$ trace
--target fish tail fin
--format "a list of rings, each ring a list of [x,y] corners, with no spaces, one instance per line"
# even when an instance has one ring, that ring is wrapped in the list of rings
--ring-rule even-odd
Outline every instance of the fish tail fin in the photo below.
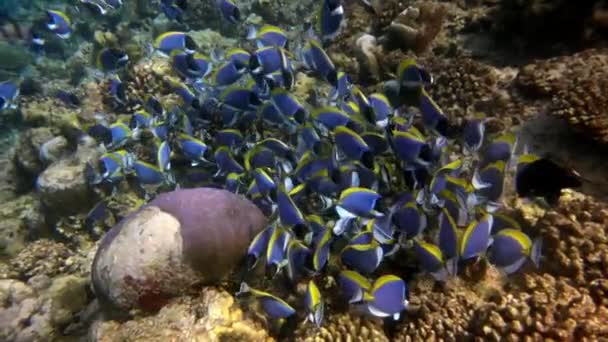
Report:
[[[530,255],[530,257],[532,261],[537,268],[540,268],[540,260],[542,257],[542,249],[543,241],[541,237],[538,237],[534,239],[531,250]]]
[[[242,296],[248,294],[251,290],[250,286],[245,282],[242,282],[240,286],[239,291],[234,295],[237,296]]]
[[[246,40],[252,40],[256,39],[257,34],[258,32],[255,26],[254,25],[249,25],[247,28]]]

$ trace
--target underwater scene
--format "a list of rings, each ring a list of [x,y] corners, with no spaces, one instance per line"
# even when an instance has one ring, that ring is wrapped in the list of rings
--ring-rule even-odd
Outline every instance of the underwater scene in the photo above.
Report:
[[[599,0],[0,0],[0,341],[608,341],[608,2]]]

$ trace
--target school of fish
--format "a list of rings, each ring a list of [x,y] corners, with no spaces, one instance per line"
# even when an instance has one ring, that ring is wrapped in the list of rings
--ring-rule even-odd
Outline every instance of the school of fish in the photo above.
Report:
[[[504,213],[502,199],[506,184],[514,184],[517,195],[557,203],[561,189],[581,185],[575,174],[542,157],[524,152],[516,155],[517,135],[509,132],[491,138],[485,135],[486,118],[480,114],[456,128],[426,90],[434,83],[433,76],[413,59],[402,60],[392,80],[385,82],[383,92],[369,94],[335,66],[325,49],[344,27],[345,13],[341,0],[319,0],[316,24],[292,42],[280,26],[248,27],[243,45],[226,51],[201,51],[187,32],[167,31],[150,42],[156,54],[164,56],[182,82],[171,85],[182,104],[168,108],[153,93],[142,99],[128,99],[121,75],[130,64],[129,55],[118,47],[100,50],[95,65],[107,81],[109,93],[117,105],[139,100],[145,108],[130,114],[130,119],[81,127],[83,135],[91,136],[106,150],[98,161],[87,166],[87,180],[112,195],[122,181],[133,181],[147,200],[157,192],[180,187],[205,186],[219,187],[246,196],[269,217],[271,224],[253,239],[246,255],[245,278],[258,267],[265,267],[268,277],[285,279],[291,286],[303,281],[308,285],[301,303],[291,303],[271,293],[242,284],[236,297],[256,302],[258,308],[272,321],[281,322],[298,317],[295,308],[305,308],[306,319],[320,328],[324,314],[323,284],[326,275],[335,277],[342,298],[360,313],[397,320],[408,307],[408,288],[403,278],[393,274],[378,274],[383,264],[410,253],[417,261],[414,267],[442,282],[456,276],[465,265],[483,257],[507,274],[519,271],[527,262],[539,266],[543,241],[527,235],[518,222]],[[66,13],[49,9],[47,28],[60,39],[70,39],[73,27]],[[293,91],[299,71],[316,78],[320,88],[308,99],[297,98]],[[13,81],[0,83],[0,111],[16,106],[19,89]],[[232,0],[217,0],[218,13],[230,24],[239,25],[242,15]],[[181,21],[188,1],[162,0],[159,9],[171,20]],[[80,0],[103,16],[107,11],[120,10],[123,1]],[[106,210],[101,202],[87,216],[87,226],[102,216]],[[68,105],[79,106],[79,99],[64,91],[57,96]],[[456,159],[450,146],[454,140],[463,146]],[[35,35],[31,44],[43,51],[44,41]],[[142,145],[151,153],[142,157],[133,147]]]

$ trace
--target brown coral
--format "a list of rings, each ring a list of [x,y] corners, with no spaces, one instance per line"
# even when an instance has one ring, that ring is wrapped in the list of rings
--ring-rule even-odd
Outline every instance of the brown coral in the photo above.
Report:
[[[421,341],[442,340],[447,341],[466,340],[472,337],[468,326],[474,309],[482,303],[479,297],[468,284],[463,283],[458,280],[451,282],[444,288],[435,287],[431,279],[422,279],[413,282],[410,291],[410,305],[404,322],[395,336],[395,341]]]
[[[213,288],[204,288],[199,298],[183,297],[175,300],[164,307],[154,316],[139,317],[124,323],[113,321],[99,322],[92,332],[96,341],[138,340],[153,341],[175,341],[179,340],[200,341],[248,341],[263,342],[272,340],[265,329],[248,319],[244,318],[242,310],[238,306],[232,296],[224,291]]]
[[[604,143],[608,143],[608,118],[605,113],[605,109],[608,105],[608,98],[604,93],[608,86],[608,55],[605,50],[590,49],[570,56],[553,58],[537,62],[524,66],[517,77],[516,84],[524,95],[547,102],[549,111],[567,121],[572,127],[594,139]]]
[[[576,285],[582,287],[589,287],[597,281],[608,279],[608,205],[598,202],[589,197],[578,194],[568,190],[562,198],[560,205],[555,211],[548,212],[538,223],[535,228],[544,239],[545,261],[543,269],[557,276],[567,277]]]
[[[385,341],[389,341],[383,330],[382,323],[380,320],[359,316],[347,313],[337,313],[328,316],[322,327],[318,330],[313,324],[306,324],[299,327],[295,334],[295,340],[302,342],[339,341],[372,341],[376,342]]]
[[[428,91],[437,104],[449,115],[451,119],[463,118],[475,111],[484,111],[489,116],[495,116],[502,115],[501,106],[495,106],[499,97],[497,92],[498,74],[496,70],[490,66],[469,58],[461,57],[454,58],[429,58],[420,60],[420,64],[425,66],[434,76],[435,80],[434,85],[429,87]]]
[[[578,289],[570,284],[569,280],[562,278],[555,278],[548,274],[525,274],[522,286],[493,302],[487,304],[476,310],[471,321],[471,330],[482,339],[495,341],[502,340],[512,341],[523,340],[595,340],[608,337],[608,328],[604,323],[608,318],[608,308],[597,306],[586,291]]]
[[[124,81],[126,85],[126,94],[128,99],[133,102],[142,101],[149,95],[153,95],[159,97],[166,95],[170,92],[171,86],[177,79],[171,76],[171,68],[166,59],[150,59],[141,62],[128,69],[127,76]],[[139,109],[139,105],[134,105],[134,107],[126,109],[128,113]]]
[[[16,271],[21,279],[28,279],[36,275],[45,275],[51,277],[61,273],[72,273],[77,266],[73,260],[74,253],[64,244],[52,240],[42,239],[30,243],[27,248],[21,251],[18,255],[11,259],[10,264],[14,271]]]

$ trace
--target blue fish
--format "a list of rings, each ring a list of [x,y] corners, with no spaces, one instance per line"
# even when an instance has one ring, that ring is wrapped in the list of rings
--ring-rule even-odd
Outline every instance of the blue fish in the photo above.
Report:
[[[336,84],[332,90],[330,97],[333,101],[334,100],[342,101],[351,95],[351,90],[353,85],[350,76],[342,71],[337,72],[337,79]]]
[[[144,109],[148,112],[157,117],[163,115],[165,110],[162,104],[156,97],[149,95],[147,95],[144,102]]]
[[[103,0],[105,4],[106,3],[111,8],[115,10],[120,8],[123,4],[123,0]]]
[[[360,108],[357,102],[353,101],[345,101],[340,104],[340,109],[347,113],[352,117],[355,117],[360,116],[361,112]]]
[[[282,29],[276,26],[266,24],[259,29],[261,30],[257,30],[252,26],[250,27],[247,34],[247,38],[251,40],[255,40],[258,48],[273,46],[283,48],[287,48],[288,40],[286,32]]]
[[[274,232],[275,226],[268,226],[263,230],[258,233],[250,243],[247,252],[247,262],[246,260],[247,269],[253,269],[263,254],[265,256],[268,249],[268,246],[270,239]]]
[[[219,146],[225,146],[231,149],[240,148],[244,142],[244,138],[242,134],[239,130],[235,129],[222,129],[224,130],[217,131],[215,135],[215,144]]]
[[[239,48],[232,48],[226,52],[225,59],[235,64],[238,69],[247,68],[249,65],[251,57],[251,53],[246,50]]]
[[[124,177],[124,171],[131,169],[134,162],[133,157],[131,154],[124,150],[120,150],[113,152],[103,154],[98,161],[101,179],[97,180],[91,183],[98,183],[101,181],[105,181],[109,183],[116,183],[121,181]]]
[[[277,204],[279,213],[279,217],[282,224],[289,227],[301,226],[306,225],[306,220],[305,222],[304,216],[300,210],[294,202],[290,195],[284,188],[280,188],[277,194]]]
[[[164,33],[160,35],[154,40],[153,47],[166,56],[170,56],[173,51],[182,51],[189,54],[193,54],[196,52],[197,46],[194,40],[190,36],[183,32],[174,31],[170,31]]]
[[[372,299],[366,300],[366,307],[369,313],[377,317],[391,317],[395,320],[399,320],[400,314],[408,307],[408,301],[406,298],[407,287],[404,281],[400,278],[394,275],[385,275],[376,279],[370,291]]]
[[[198,165],[201,161],[207,161],[206,156],[207,151],[208,147],[205,143],[200,140],[188,135],[184,134],[178,134],[178,142],[184,157],[191,161],[194,166]]]
[[[496,234],[498,231],[509,228],[511,229],[522,230],[521,224],[516,220],[504,212],[499,211],[493,213],[493,217],[492,234]]]
[[[308,311],[307,320],[313,323],[318,329],[322,325],[324,312],[324,302],[322,298],[319,290],[313,280],[310,280],[307,287],[305,295],[304,304]]]
[[[390,146],[387,140],[385,135],[378,132],[368,131],[360,134],[361,137],[369,147],[369,148],[373,155],[378,156],[388,152]]]
[[[75,93],[66,91],[64,90],[59,90],[56,94],[55,96],[68,106],[72,107],[76,107],[80,105],[81,103],[80,99],[78,97]],[[2,97],[0,94],[0,111],[4,104],[8,102],[7,101],[2,99]],[[0,93],[2,93],[2,86],[0,83]]]
[[[310,249],[301,241],[297,239],[290,239],[287,249],[287,258],[288,262],[287,267],[287,273],[288,277],[291,281],[295,283],[303,276],[307,275],[311,272],[309,264],[311,263],[312,257],[312,253]]]
[[[504,161],[497,161],[483,167],[482,169],[477,169],[472,180],[472,184],[476,191],[477,202],[488,202],[488,206],[495,209],[501,205],[498,202],[502,196],[506,165]]]
[[[233,84],[239,80],[246,72],[246,67],[239,67],[235,62],[231,61],[226,61],[217,68],[214,73],[212,77],[212,82],[215,86],[219,87],[228,86]]]
[[[32,51],[36,56],[43,54],[45,49],[46,41],[39,32],[31,32],[30,41],[30,48]]]
[[[218,174],[226,174],[233,173],[240,174],[245,171],[243,167],[235,160],[229,148],[225,146],[221,146],[216,149],[214,155],[214,159],[217,164],[218,168]]]
[[[271,97],[271,101],[278,111],[283,117],[293,118],[299,123],[304,123],[307,118],[307,113],[305,109],[294,96],[289,93],[284,89],[277,88],[272,91]]]
[[[298,145],[297,149],[298,153],[302,154],[307,151],[317,154],[320,152],[321,143],[321,139],[317,131],[313,125],[309,123],[304,123],[306,124],[300,126],[298,132],[297,137]]]
[[[158,169],[162,172],[165,173],[169,171],[171,167],[171,163],[170,159],[171,155],[171,150],[168,141],[163,141],[158,144],[156,157]]]
[[[119,121],[113,124],[109,127],[111,134],[112,139],[110,145],[113,147],[123,146],[132,135],[132,132],[128,126],[123,123]]]
[[[318,240],[314,245],[313,264],[313,268],[316,273],[320,272],[328,262],[330,253],[330,248],[332,240],[332,233],[330,229],[325,228],[323,231],[323,234],[319,234],[320,238]]]
[[[241,18],[241,14],[239,9],[234,0],[216,0],[216,2],[222,15],[224,19],[231,23],[235,24],[239,22]]]
[[[280,71],[286,61],[284,59],[282,49],[277,47],[271,46],[258,48],[252,55],[250,59],[249,68],[250,72],[255,75],[267,75],[277,71]]]
[[[110,73],[115,72],[123,68],[127,65],[129,61],[129,57],[125,51],[120,49],[114,48],[105,48],[100,51],[97,56],[96,61],[96,67],[102,71]]]
[[[370,242],[372,243],[362,244],[349,244],[340,252],[341,262],[348,267],[365,274],[371,274],[377,269],[382,261],[384,256],[382,247],[375,241]]]
[[[418,261],[422,269],[438,281],[445,281],[447,278],[444,255],[439,247],[433,244],[422,241],[414,241],[414,250]]]
[[[244,162],[246,170],[252,170],[258,168],[265,168],[274,169],[277,163],[275,155],[273,151],[261,145],[256,145],[251,149],[246,152]]]
[[[323,169],[312,175],[306,182],[307,186],[311,192],[318,194],[322,196],[331,197],[335,196],[339,191],[339,187],[330,177],[329,173],[327,169]]]
[[[239,291],[236,295],[237,297],[250,296],[254,298],[260,303],[262,308],[266,315],[272,319],[278,320],[285,319],[295,314],[295,309],[283,300],[269,293],[259,290],[251,288],[245,283],[242,283]]]
[[[80,4],[81,3],[92,12],[96,15],[99,15],[104,16],[108,13],[109,7],[103,0],[99,1],[100,0],[80,0]]]
[[[517,137],[513,133],[508,133],[498,137],[488,144],[485,149],[483,153],[482,161],[480,167],[499,161],[504,161],[505,163],[509,161],[511,157],[517,141]]]
[[[493,219],[492,215],[486,213],[480,220],[471,222],[465,231],[461,241],[460,242],[459,254],[461,259],[464,260],[470,259],[478,256],[485,252],[490,242],[490,235]]]
[[[347,299],[349,303],[355,303],[363,301],[366,296],[371,289],[372,285],[369,280],[359,273],[355,271],[349,270],[342,270],[338,276],[338,281],[340,288],[340,293],[343,298]]]
[[[399,65],[397,70],[397,74],[399,82],[400,87],[410,90],[420,89],[433,83],[433,79],[431,75],[423,68],[418,65],[414,59],[404,59]]]
[[[344,17],[344,10],[342,4],[342,0],[323,0],[318,14],[316,26],[316,30],[318,34],[322,39],[325,42],[332,40],[339,34]]]
[[[162,11],[169,20],[175,20],[179,22],[183,22],[183,17],[184,13],[187,9],[187,0],[161,0],[160,6]]]
[[[174,50],[172,53],[172,65],[177,74],[186,79],[198,79],[206,77],[212,72],[213,66],[211,60],[207,57],[199,53],[192,53],[194,54]]]
[[[374,157],[367,143],[354,131],[344,126],[339,126],[335,128],[334,133],[335,142],[337,146],[349,159],[361,161],[364,166],[370,169],[374,167]]]
[[[422,121],[425,126],[430,129],[442,136],[446,136],[448,134],[449,124],[448,120],[446,116],[441,109],[433,100],[427,92],[423,89],[420,97],[420,101],[419,106],[422,117]]]
[[[442,208],[438,220],[439,229],[437,237],[437,243],[445,259],[448,274],[453,275],[457,273],[458,254],[459,244],[459,233],[457,224],[447,208]]]
[[[407,239],[415,237],[421,234],[427,228],[427,216],[415,201],[408,201],[394,208],[392,218],[395,225],[405,236]]]
[[[272,275],[276,275],[282,268],[286,266],[288,262],[287,257],[287,248],[289,241],[291,237],[290,233],[286,229],[279,227],[274,229],[273,233],[270,237],[268,244],[266,255],[266,259],[267,265],[271,270],[269,273]]]
[[[488,254],[489,261],[501,269],[508,274],[513,273],[520,269],[529,257],[537,267],[539,267],[542,247],[542,240],[539,238],[532,241],[526,234],[519,230],[515,229],[503,229],[493,236],[493,241]]]
[[[484,139],[485,127],[485,119],[483,114],[479,115],[479,117],[473,119],[467,120],[464,126],[463,131],[463,136],[464,146],[466,150],[470,152],[474,152],[478,151],[481,147],[483,143]]]
[[[344,190],[341,194],[336,207],[336,210],[341,217],[357,216],[366,217],[373,217],[382,216],[382,214],[376,210],[377,202],[381,197],[378,193],[370,189],[354,187]]]
[[[88,212],[84,221],[84,226],[88,232],[92,232],[98,222],[104,223],[102,222],[109,216],[109,212],[106,201],[104,200],[99,202]]]
[[[377,126],[381,128],[385,128],[389,122],[389,117],[393,115],[393,109],[388,99],[385,95],[379,93],[375,93],[369,96],[369,105],[372,109],[374,114],[374,121]]]
[[[428,157],[430,149],[426,142],[424,137],[418,130],[411,126],[407,132],[399,131],[392,131],[391,137],[392,147],[397,157],[404,162],[422,166],[425,166],[429,164]]]
[[[343,111],[335,107],[328,106],[324,107],[321,107],[314,110],[311,115],[314,120],[320,123],[328,129],[333,130],[339,126],[346,126],[351,120],[349,115]]]
[[[18,97],[20,92],[19,87],[16,83],[8,81],[3,81],[5,82],[0,82],[0,112],[9,108],[16,108],[15,102]]]
[[[109,90],[112,97],[118,104],[126,104],[127,100],[126,91],[126,87],[124,83],[118,77],[114,77],[110,79],[109,84]]]
[[[140,160],[136,160],[133,165],[133,169],[136,177],[138,181],[141,185],[157,185],[161,184],[166,180],[159,168],[154,165]]]
[[[152,127],[152,123],[154,122],[154,118],[148,112],[141,110],[136,111],[138,112],[133,113],[129,122],[129,126],[134,132],[136,131],[138,132],[145,128],[149,128]]]
[[[225,180],[225,188],[226,190],[234,193],[238,193],[240,189],[241,185],[241,175],[235,173],[231,173],[229,174],[228,174]]]
[[[226,109],[229,110],[241,111],[254,110],[261,104],[260,100],[254,91],[249,87],[244,86],[240,86],[235,84],[225,89],[220,95],[219,99],[222,105],[222,110]]]
[[[335,87],[337,86],[338,74],[333,63],[319,42],[314,39],[309,39],[301,51],[302,61],[306,69],[310,70],[316,74],[322,79],[326,81],[331,85]]]
[[[256,168],[253,172],[253,177],[256,185],[259,192],[263,195],[274,194],[270,197],[275,198],[276,196],[274,193],[277,188],[277,185],[272,177],[268,173],[267,171],[261,168]]]
[[[200,102],[197,94],[192,91],[187,85],[183,84],[174,84],[174,92],[181,98],[183,106],[188,107],[196,108],[200,108]]]
[[[71,26],[71,21],[69,17],[64,13],[60,11],[53,10],[46,11],[47,16],[47,20],[46,24],[48,29],[60,38],[63,39],[68,39],[70,36],[72,31]]]
[[[459,237],[458,228],[456,222],[450,213],[446,208],[442,208],[438,219],[439,230],[437,240],[440,248],[447,259],[450,259],[458,256]]]

